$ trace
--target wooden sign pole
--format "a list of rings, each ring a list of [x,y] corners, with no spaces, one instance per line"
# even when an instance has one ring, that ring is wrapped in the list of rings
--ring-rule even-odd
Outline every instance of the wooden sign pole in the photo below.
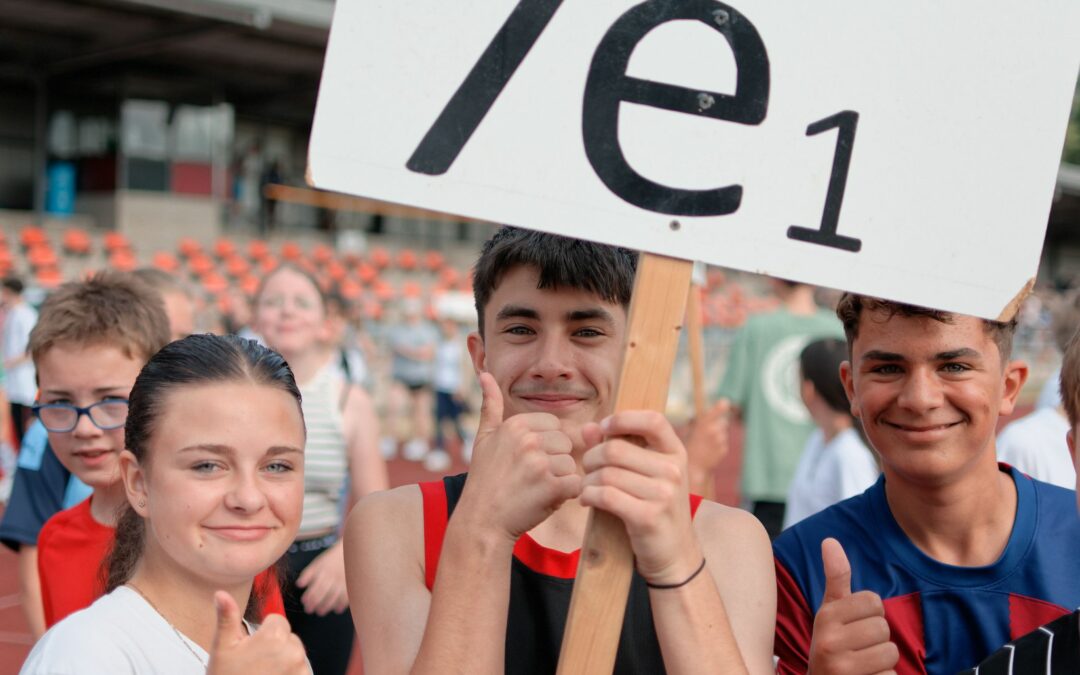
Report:
[[[593,509],[590,514],[563,638],[557,674],[562,675],[594,675],[613,671],[633,567],[633,556],[623,522],[611,514]],[[665,410],[671,371],[675,360],[691,277],[692,262],[643,253],[639,261],[628,320],[628,338],[615,403],[615,411],[642,409]]]
[[[702,288],[696,284],[691,284],[689,291],[686,312],[686,322],[688,347],[691,369],[695,416],[699,421],[706,412],[707,404],[704,381],[704,359],[702,313]]]

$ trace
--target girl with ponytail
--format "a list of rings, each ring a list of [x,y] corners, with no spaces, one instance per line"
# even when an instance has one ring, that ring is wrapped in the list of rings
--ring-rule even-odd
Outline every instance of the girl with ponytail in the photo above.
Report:
[[[260,592],[253,580],[281,557],[295,536],[302,514],[305,431],[298,388],[282,356],[249,340],[230,336],[195,335],[170,343],[143,367],[131,392],[120,466],[128,504],[118,523],[115,545],[108,560],[107,594],[86,609],[72,614],[45,633],[24,665],[22,673],[260,673],[310,673],[302,645],[280,615],[270,615],[260,627],[241,617],[258,617]]]

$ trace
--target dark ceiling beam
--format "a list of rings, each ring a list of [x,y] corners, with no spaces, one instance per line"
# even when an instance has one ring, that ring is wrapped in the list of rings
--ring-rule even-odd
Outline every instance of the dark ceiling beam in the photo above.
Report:
[[[209,21],[198,21],[158,33],[144,39],[120,45],[113,45],[57,60],[43,66],[43,72],[49,76],[61,75],[96,67],[156,54],[186,40],[209,31],[227,30],[225,26],[219,22]]]

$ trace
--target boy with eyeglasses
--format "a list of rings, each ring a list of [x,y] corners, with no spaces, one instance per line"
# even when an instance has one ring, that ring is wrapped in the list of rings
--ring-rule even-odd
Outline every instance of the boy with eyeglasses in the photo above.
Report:
[[[126,500],[118,469],[118,456],[124,448],[124,426],[127,416],[127,396],[144,363],[169,341],[169,324],[161,299],[155,291],[133,277],[118,273],[100,273],[84,281],[64,284],[45,300],[28,344],[37,372],[39,394],[32,412],[48,433],[48,441],[60,464],[93,490],[91,497],[51,517],[37,535],[37,563],[46,628],[78,609],[88,606],[100,594],[99,569],[112,542],[117,510]]]

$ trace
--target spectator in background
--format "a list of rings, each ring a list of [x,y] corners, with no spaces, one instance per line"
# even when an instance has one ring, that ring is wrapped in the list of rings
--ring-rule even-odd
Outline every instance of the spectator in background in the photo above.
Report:
[[[171,341],[181,339],[195,332],[195,308],[192,294],[185,284],[176,276],[155,268],[141,268],[132,272],[136,278],[149,286],[160,295],[169,321]]]
[[[338,363],[345,378],[356,385],[368,389],[371,379],[366,357],[359,341],[359,336],[349,321],[350,309],[350,302],[335,290],[326,294],[327,319],[329,327],[327,347],[335,352]]]
[[[392,378],[407,389],[411,406],[411,437],[403,446],[403,456],[409,461],[422,461],[430,450],[432,404],[431,399],[432,367],[439,335],[436,329],[422,317],[423,305],[419,299],[409,298],[402,304],[403,322],[391,329],[388,336],[388,341],[392,354]]]
[[[834,315],[815,304],[813,287],[784,280],[771,279],[773,290],[781,301],[780,307],[771,312],[751,316],[735,337],[718,396],[729,400],[735,412],[740,415],[746,428],[741,487],[743,497],[773,539],[781,532],[788,489],[802,450],[813,428],[813,423],[800,398],[798,356],[807,343],[819,337],[843,337],[842,328]]]
[[[1037,405],[1033,412],[1008,424],[1000,433],[997,440],[997,454],[999,460],[1013,466],[1034,478],[1070,489],[1075,485],[1076,474],[1071,455],[1064,437],[1069,428],[1058,384],[1061,371],[1059,367],[1053,374],[1044,389],[1044,395],[1049,399],[1045,405]],[[1065,298],[1053,310],[1052,332],[1057,347],[1063,352],[1070,338],[1080,324],[1080,291],[1075,291]]]
[[[303,270],[287,264],[265,276],[255,298],[254,327],[270,347],[287,360],[299,388],[306,431],[303,517],[294,543],[287,551],[283,594],[288,621],[305,646],[315,675],[345,674],[348,666],[354,632],[345,585],[345,566],[340,535],[342,517],[351,503],[369,493],[387,489],[389,481],[384,461],[378,451],[378,420],[369,396],[344,378],[334,353],[327,349],[329,330],[326,303],[318,282]]]
[[[227,292],[227,310],[222,317],[224,333],[235,335],[262,343],[261,339],[251,327],[252,317],[251,300],[241,287],[231,286]]]
[[[439,324],[441,336],[435,351],[433,383],[435,394],[435,447],[425,460],[425,469],[438,473],[447,470],[451,463],[446,441],[445,427],[451,426],[462,448],[463,458],[467,460],[471,447],[461,422],[461,415],[466,409],[464,382],[468,360],[465,353],[465,344],[456,321],[451,318],[443,318]]]
[[[34,366],[27,349],[30,333],[37,321],[37,311],[23,299],[24,284],[17,277],[6,277],[0,285],[0,300],[6,312],[3,329],[3,364],[5,372],[5,384],[17,443],[21,441],[31,414],[37,387]]]
[[[880,472],[875,456],[865,443],[858,421],[852,416],[850,404],[839,374],[840,366],[849,357],[845,341],[833,338],[812,341],[800,354],[801,396],[816,426],[805,446],[789,490],[784,520],[784,529],[840,501],[862,493],[876,481]]]

